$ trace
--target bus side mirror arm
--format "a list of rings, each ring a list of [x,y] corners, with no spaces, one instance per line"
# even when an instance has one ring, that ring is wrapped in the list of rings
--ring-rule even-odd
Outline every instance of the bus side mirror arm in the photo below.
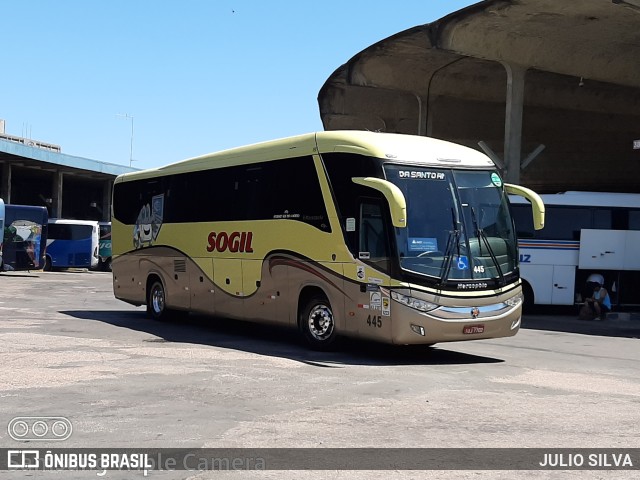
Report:
[[[390,208],[392,223],[394,227],[406,228],[407,222],[406,200],[401,190],[395,184],[383,179],[372,177],[353,177],[352,180],[354,183],[372,188],[380,192],[384,195],[387,202]]]
[[[529,200],[532,206],[533,220],[533,225],[536,230],[540,230],[544,228],[545,216],[545,206],[540,196],[532,190],[518,185],[504,183],[504,188],[508,194],[514,194],[525,198]]]

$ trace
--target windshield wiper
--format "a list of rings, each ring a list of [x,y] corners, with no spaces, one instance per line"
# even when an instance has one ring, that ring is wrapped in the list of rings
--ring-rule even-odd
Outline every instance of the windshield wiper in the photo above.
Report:
[[[482,255],[481,248],[482,241],[484,243],[492,261],[497,269],[497,272],[500,278],[500,283],[504,286],[506,282],[501,268],[497,258],[489,242],[487,237],[482,228],[479,227],[476,216],[474,207],[471,207],[471,211],[473,224],[478,242],[479,252],[480,256]]]
[[[452,216],[452,222],[453,230],[449,234],[446,247],[444,254],[444,262],[441,268],[440,275],[440,286],[444,286],[445,284],[451,269],[453,248],[455,244],[457,247],[458,258],[460,255],[460,248],[459,241],[461,233],[459,228],[460,224],[456,219],[454,208],[451,208]]]

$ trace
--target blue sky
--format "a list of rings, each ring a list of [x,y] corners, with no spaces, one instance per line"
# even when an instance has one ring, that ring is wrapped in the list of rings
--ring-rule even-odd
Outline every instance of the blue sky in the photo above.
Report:
[[[131,133],[131,119],[117,114],[133,116],[133,167],[142,168],[156,167],[198,155],[233,147],[322,129],[317,102],[319,89],[334,70],[370,45],[400,31],[435,20],[475,2],[455,0],[351,0],[315,2],[278,0],[114,0],[89,2],[85,0],[0,0],[0,29],[3,41],[0,81],[0,118],[6,121],[6,133],[60,145],[63,153],[129,166]]]

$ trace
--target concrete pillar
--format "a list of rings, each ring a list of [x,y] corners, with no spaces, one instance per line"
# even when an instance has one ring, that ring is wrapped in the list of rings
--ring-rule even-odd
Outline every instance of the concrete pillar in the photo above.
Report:
[[[102,221],[111,221],[111,210],[112,194],[113,180],[106,180],[103,184],[103,189],[102,212]]]
[[[520,171],[522,140],[522,125],[524,94],[525,77],[527,68],[523,66],[503,63],[507,73],[506,112],[505,116],[504,161],[506,172],[506,182],[519,184],[520,180]]]
[[[0,185],[0,198],[2,198],[6,204],[11,203],[11,183],[12,171],[10,163],[4,163],[2,169],[2,185]]]
[[[52,195],[52,200],[51,213],[52,217],[61,217],[62,215],[63,184],[63,173],[60,171],[56,171],[53,176]]]
[[[427,102],[423,100],[421,96],[417,94],[415,94],[418,104],[418,115],[417,136],[427,136],[427,117],[428,113],[427,108]]]

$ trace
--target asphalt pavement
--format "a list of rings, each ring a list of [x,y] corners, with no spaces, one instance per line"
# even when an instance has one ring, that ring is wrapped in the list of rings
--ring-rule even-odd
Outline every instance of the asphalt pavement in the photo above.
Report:
[[[605,320],[583,320],[578,318],[578,307],[550,307],[538,307],[535,311],[524,313],[522,328],[529,329],[553,331],[591,335],[632,338],[640,338],[640,312],[609,312]],[[575,314],[570,314],[575,309]]]

